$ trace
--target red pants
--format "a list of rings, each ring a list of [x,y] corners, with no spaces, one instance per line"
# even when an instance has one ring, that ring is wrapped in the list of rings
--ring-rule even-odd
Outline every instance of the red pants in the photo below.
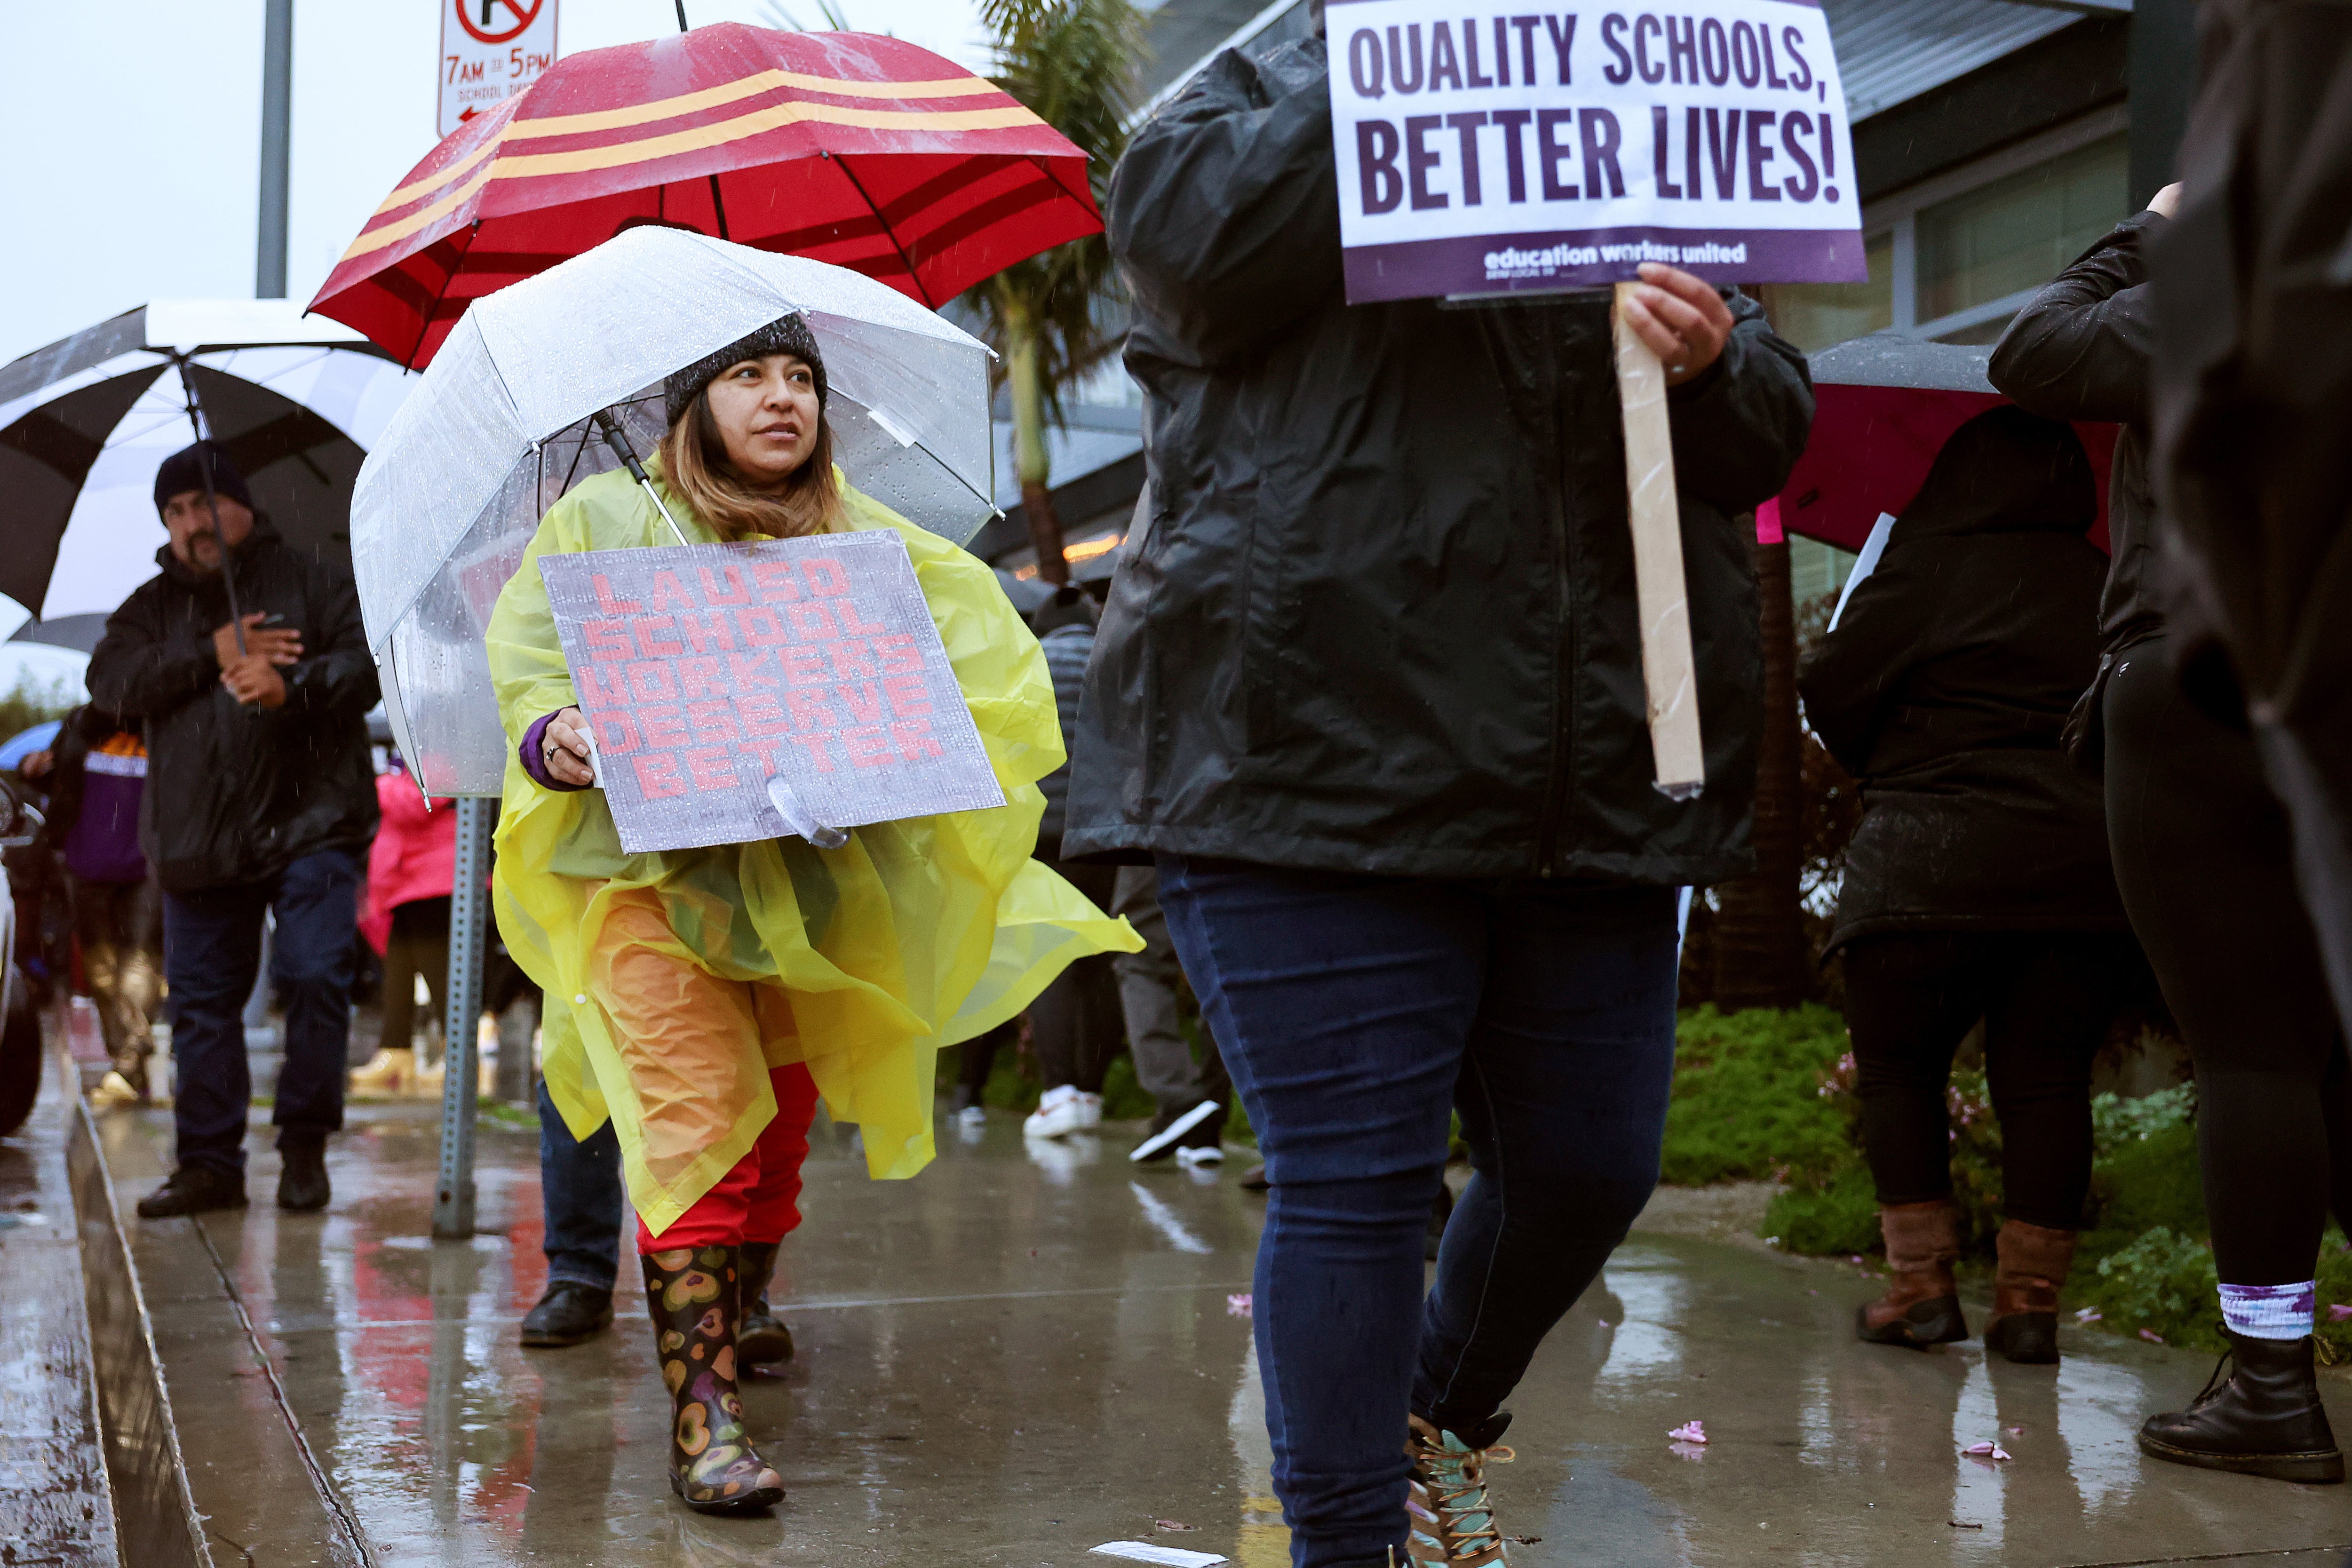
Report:
[[[795,1063],[769,1072],[778,1110],[753,1145],[727,1173],[656,1238],[639,1219],[636,1247],[641,1255],[678,1248],[777,1242],[801,1224],[796,1201],[802,1190],[801,1170],[808,1150],[808,1132],[819,1094],[806,1068]]]

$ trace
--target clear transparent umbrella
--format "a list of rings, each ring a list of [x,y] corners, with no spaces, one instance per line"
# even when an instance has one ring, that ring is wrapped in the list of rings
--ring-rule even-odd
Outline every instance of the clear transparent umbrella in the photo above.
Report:
[[[789,311],[804,315],[824,354],[836,458],[850,482],[914,522],[961,544],[993,513],[987,348],[887,285],[827,264],[754,250],[686,231],[647,226],[629,230],[561,265],[475,301],[369,455],[354,491],[351,542],[362,609],[396,739],[417,780],[432,795],[499,794],[506,754],[483,642],[489,615],[546,510],[575,483],[619,465],[591,421],[609,408],[641,455],[661,437],[663,379]]]

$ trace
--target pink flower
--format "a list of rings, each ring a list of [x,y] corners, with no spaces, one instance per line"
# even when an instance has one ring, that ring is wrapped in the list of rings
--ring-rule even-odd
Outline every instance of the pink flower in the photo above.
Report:
[[[2102,1321],[2103,1315],[2096,1308],[2086,1307],[2078,1310],[2075,1314],[2078,1322],[2086,1324]]]
[[[1253,1317],[1253,1297],[1250,1293],[1227,1295],[1227,1311],[1230,1316],[1247,1318]]]
[[[2139,1337],[2149,1342],[2160,1345],[2167,1343],[2164,1337],[2147,1328],[2141,1328],[2138,1331]]]
[[[1672,1440],[1698,1445],[1706,1445],[1709,1440],[1704,1430],[1703,1422],[1697,1419],[1694,1419],[1669,1432],[1668,1436]]]
[[[2012,1457],[1992,1441],[1981,1441],[1967,1447],[1961,1451],[1965,1455],[1997,1461],[2008,1461]]]
[[[2352,1318],[2352,1304],[2341,1303],[2335,1303],[2328,1306],[2329,1321],[2339,1322]]]

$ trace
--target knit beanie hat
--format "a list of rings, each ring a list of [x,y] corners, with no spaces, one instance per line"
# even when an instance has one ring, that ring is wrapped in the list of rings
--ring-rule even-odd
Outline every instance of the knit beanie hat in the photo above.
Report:
[[[826,374],[816,341],[802,314],[787,314],[699,361],[667,376],[665,385],[667,423],[672,426],[714,378],[736,363],[783,353],[800,358],[812,368],[822,416],[830,395]]]
[[[199,446],[209,455],[212,489],[215,496],[238,501],[249,510],[257,510],[245,479],[217,443],[208,440],[185,447],[167,458],[160,467],[154,482],[153,500],[159,514],[173,496],[192,491],[201,495],[206,486],[198,456]]]

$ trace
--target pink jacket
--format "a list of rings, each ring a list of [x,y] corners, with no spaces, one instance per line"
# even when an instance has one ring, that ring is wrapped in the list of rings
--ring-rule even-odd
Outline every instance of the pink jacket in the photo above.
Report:
[[[359,929],[380,955],[386,948],[395,909],[404,902],[451,895],[454,877],[456,814],[453,800],[435,800],[429,813],[417,787],[404,773],[381,774],[375,781],[383,821],[370,853],[366,898]]]

